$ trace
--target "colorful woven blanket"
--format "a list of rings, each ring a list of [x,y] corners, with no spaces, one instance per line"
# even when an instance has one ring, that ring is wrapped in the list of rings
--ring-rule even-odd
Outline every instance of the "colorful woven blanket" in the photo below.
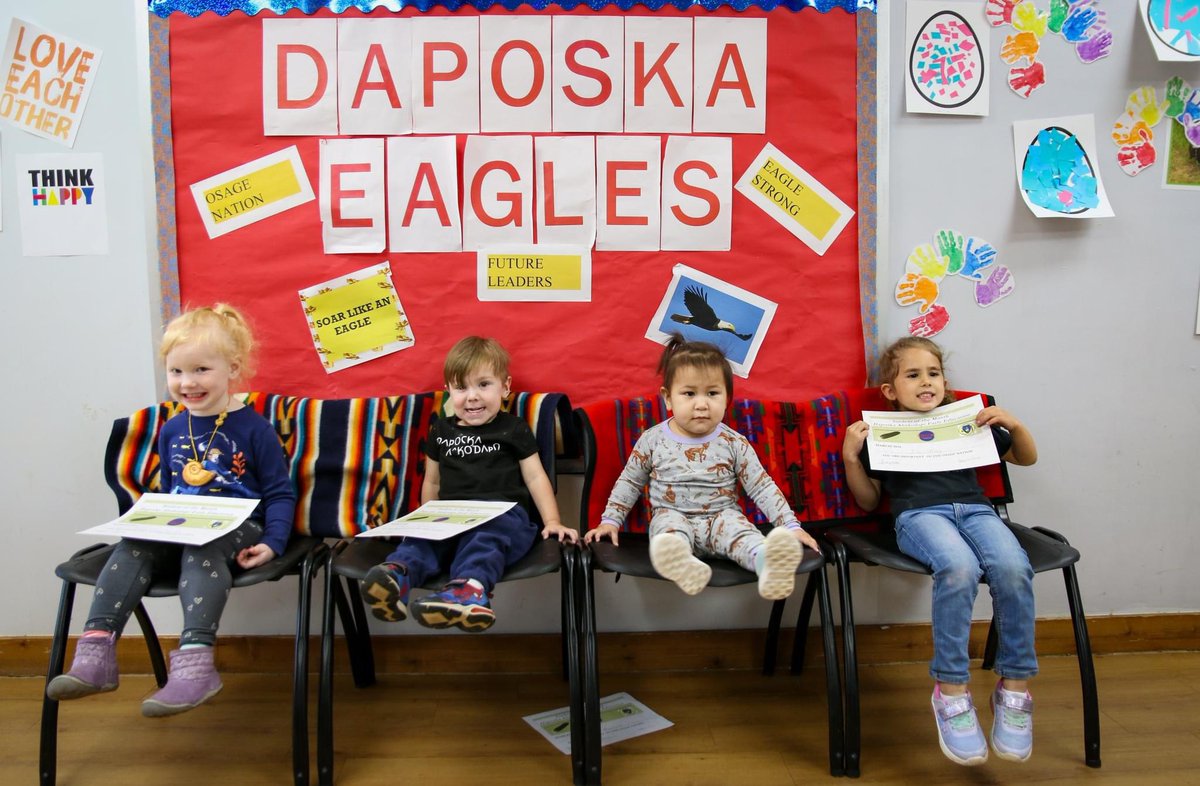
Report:
[[[431,408],[429,394],[374,398],[322,400],[255,392],[246,395],[246,403],[272,422],[283,445],[297,493],[296,532],[326,537],[345,537],[391,520],[406,512],[413,499],[411,484],[414,457],[414,424],[425,421]],[[114,423],[105,458],[106,479],[117,497],[119,509],[124,513],[143,492],[159,490],[157,435],[162,424],[182,408],[171,402],[147,408]]]
[[[863,410],[885,410],[891,407],[876,388],[831,394],[803,403],[737,399],[728,408],[724,422],[748,438],[760,460],[803,522],[819,524],[869,516],[855,504],[846,482],[841,452],[846,426],[860,419]],[[595,436],[597,454],[591,491],[586,508],[586,527],[597,526],[611,490],[637,440],[645,430],[669,416],[661,396],[643,398],[603,400],[582,406]],[[996,500],[1011,500],[1003,465],[981,468],[977,473],[987,495]],[[646,492],[623,525],[623,531],[646,533],[650,515]],[[740,501],[749,519],[760,526],[768,524],[752,502],[744,498]],[[975,394],[959,391],[959,398]]]

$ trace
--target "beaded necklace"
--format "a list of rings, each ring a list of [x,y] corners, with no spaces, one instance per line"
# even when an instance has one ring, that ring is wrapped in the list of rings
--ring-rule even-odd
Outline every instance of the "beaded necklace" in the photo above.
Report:
[[[187,461],[182,471],[181,476],[184,482],[192,486],[203,486],[212,480],[216,476],[216,472],[204,468],[204,464],[208,459],[216,435],[227,416],[229,410],[224,410],[217,417],[214,428],[207,441],[207,445],[202,458],[198,452],[192,429],[192,413],[188,412],[188,434],[194,458]]]

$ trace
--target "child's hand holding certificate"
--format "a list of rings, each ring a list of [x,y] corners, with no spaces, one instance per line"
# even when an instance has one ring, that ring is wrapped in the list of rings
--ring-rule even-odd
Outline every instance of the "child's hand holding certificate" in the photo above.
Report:
[[[927,413],[900,411],[863,411],[863,420],[871,427],[866,445],[872,470],[925,472],[964,469],[1000,463],[990,426],[976,425],[976,417],[984,407],[981,396],[977,395],[941,406]]]

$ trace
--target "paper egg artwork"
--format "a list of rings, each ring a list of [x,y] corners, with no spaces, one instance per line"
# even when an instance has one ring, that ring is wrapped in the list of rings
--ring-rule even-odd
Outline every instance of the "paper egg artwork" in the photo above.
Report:
[[[1020,186],[1030,203],[1049,211],[1067,215],[1080,213],[1097,207],[1100,203],[1098,180],[1094,166],[1077,136],[1061,127],[1053,126],[1041,129],[1027,147],[1020,173]]]
[[[928,104],[924,107],[910,103],[908,111],[938,112],[962,108],[978,96],[985,83],[985,60],[976,30],[962,15],[953,11],[943,10],[927,18],[913,38],[908,67],[910,81],[917,95]],[[986,114],[986,105],[973,111]]]
[[[1146,6],[1146,27],[1164,46],[1185,57],[1180,59],[1200,58],[1200,0],[1149,0]]]

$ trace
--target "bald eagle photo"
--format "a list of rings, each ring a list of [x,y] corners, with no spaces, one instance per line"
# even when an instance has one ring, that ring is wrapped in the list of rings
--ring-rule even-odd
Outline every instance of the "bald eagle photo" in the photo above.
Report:
[[[688,315],[674,314],[670,315],[671,320],[679,323],[686,324],[708,331],[722,331],[731,333],[741,340],[749,340],[753,334],[746,334],[738,333],[734,325],[727,321],[721,320],[707,300],[707,293],[701,288],[688,286],[684,293],[684,304],[689,313]]]

